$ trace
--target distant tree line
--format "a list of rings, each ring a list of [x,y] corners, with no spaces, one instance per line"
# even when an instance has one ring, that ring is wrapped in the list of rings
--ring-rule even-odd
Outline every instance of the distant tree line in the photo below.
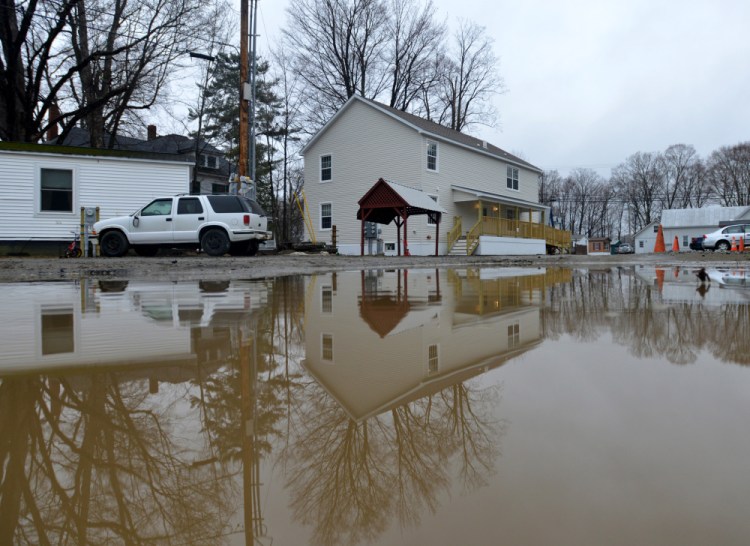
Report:
[[[613,169],[609,180],[589,168],[577,168],[564,177],[556,170],[544,172],[541,178],[539,192],[539,202],[552,207],[553,221],[562,228],[577,234],[589,236],[606,236],[616,239],[635,233],[660,217],[663,210],[681,208],[698,208],[711,204],[726,206],[750,206],[750,141],[719,148],[704,159],[699,156],[693,146],[684,144],[672,145],[663,152],[637,152]]]

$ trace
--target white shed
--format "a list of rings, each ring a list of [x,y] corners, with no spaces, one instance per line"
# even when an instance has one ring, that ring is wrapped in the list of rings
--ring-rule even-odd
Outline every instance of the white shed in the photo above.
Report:
[[[72,240],[72,232],[80,232],[83,210],[97,210],[102,219],[131,213],[155,197],[189,192],[190,164],[171,155],[17,143],[0,143],[0,243],[3,247],[23,251],[41,243],[57,243]]]
[[[685,209],[668,209],[662,211],[661,221],[652,222],[635,234],[635,253],[653,253],[659,224],[660,222],[662,226],[666,251],[674,250],[674,241],[677,237],[680,252],[690,251],[689,245],[693,238],[698,238],[717,229],[728,222],[735,221],[746,223],[750,218],[750,207],[745,206],[737,207],[724,207],[716,205],[706,207]]]

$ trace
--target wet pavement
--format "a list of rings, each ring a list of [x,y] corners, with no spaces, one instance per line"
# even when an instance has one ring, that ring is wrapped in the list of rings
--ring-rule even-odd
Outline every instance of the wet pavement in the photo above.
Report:
[[[364,545],[556,544],[745,544],[750,531],[744,501],[750,488],[750,438],[742,434],[750,401],[750,271],[738,264],[705,267],[710,280],[700,283],[694,267],[617,264],[571,268],[521,267],[373,269],[245,280],[165,280],[97,278],[0,284],[0,296],[7,319],[0,327],[0,458],[0,544],[85,543]]]

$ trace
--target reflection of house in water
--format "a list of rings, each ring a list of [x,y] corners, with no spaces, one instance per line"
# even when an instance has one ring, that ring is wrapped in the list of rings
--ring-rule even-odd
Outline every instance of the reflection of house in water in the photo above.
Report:
[[[433,270],[380,271],[336,273],[311,277],[308,287],[305,319],[306,355],[305,366],[354,419],[361,420],[467,379],[527,351],[541,341],[539,304],[551,275],[542,270],[505,270],[507,277],[499,270],[452,272]]]
[[[88,366],[180,366],[221,362],[229,351],[232,331],[250,325],[256,310],[266,306],[266,285],[262,283],[168,282],[101,282],[84,280],[79,283],[0,284],[0,294],[6,314],[15,318],[0,328],[0,341],[5,349],[0,356],[0,373],[58,369]]]

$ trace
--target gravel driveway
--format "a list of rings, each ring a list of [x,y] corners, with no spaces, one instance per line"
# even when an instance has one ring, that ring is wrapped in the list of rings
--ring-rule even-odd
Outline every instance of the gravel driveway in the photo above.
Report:
[[[248,257],[225,257],[216,258],[200,255],[159,256],[151,258],[128,256],[121,258],[65,258],[6,257],[0,258],[0,282],[64,280],[86,278],[133,279],[212,280],[248,279],[332,271],[392,268],[453,268],[486,266],[499,267],[613,267],[634,265],[700,267],[736,267],[750,264],[750,252],[744,254],[712,252],[684,252],[686,253],[638,254],[606,256],[565,255],[561,256],[479,256],[457,257],[450,256],[430,257],[339,256],[335,255],[294,253]]]

